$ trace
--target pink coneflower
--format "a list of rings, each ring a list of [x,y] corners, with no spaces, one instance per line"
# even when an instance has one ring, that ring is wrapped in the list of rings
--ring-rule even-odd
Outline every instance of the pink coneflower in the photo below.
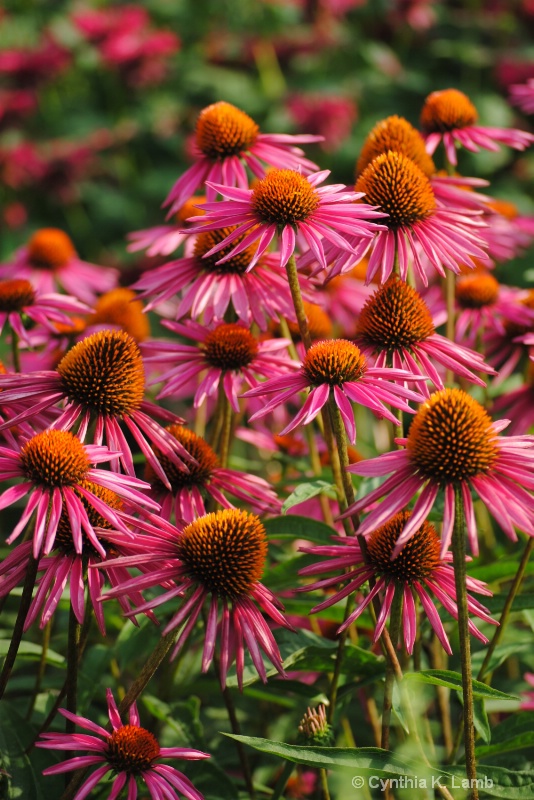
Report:
[[[233,308],[238,318],[247,325],[256,322],[261,329],[265,329],[269,320],[281,316],[294,318],[294,311],[285,271],[280,266],[279,256],[274,253],[266,253],[251,273],[247,271],[256,251],[253,245],[223,263],[218,263],[220,256],[231,250],[232,244],[216,255],[204,257],[213,247],[232,233],[232,227],[200,234],[196,238],[192,256],[175,260],[156,269],[147,271],[132,287],[142,291],[140,296],[149,299],[147,311],[181,292],[182,298],[177,307],[176,317],[180,318],[190,313],[194,319],[202,317],[204,323],[209,325],[216,319],[223,319],[229,306]]]
[[[188,227],[188,220],[198,216],[203,216],[204,211],[197,206],[207,201],[205,196],[191,197],[176,213],[174,225],[162,225],[129,233],[127,237],[130,242],[127,248],[129,252],[135,252],[141,249],[146,249],[146,255],[150,257],[159,256],[168,256],[177,249],[184,242],[189,242],[191,251],[195,239],[183,229]],[[186,245],[186,255],[191,255]]]
[[[332,395],[340,411],[350,441],[354,443],[356,438],[356,429],[351,401],[370,408],[377,416],[386,418],[395,424],[399,424],[398,420],[387,407],[385,403],[409,413],[415,413],[405,401],[420,402],[424,399],[422,395],[390,381],[415,382],[424,382],[426,378],[401,369],[377,368],[368,366],[366,358],[354,343],[341,339],[315,342],[308,351],[298,372],[276,377],[245,393],[244,397],[262,397],[276,392],[276,396],[250,417],[251,421],[263,416],[284,403],[292,396],[307,389],[311,390],[302,408],[280,434],[285,435],[301,424],[308,424],[314,419]]]
[[[161,505],[161,516],[170,521],[173,511],[177,521],[181,519],[189,523],[199,516],[206,514],[204,502],[206,497],[210,497],[225,508],[234,508],[233,504],[227,499],[224,493],[229,493],[243,502],[249,504],[256,513],[279,513],[281,504],[269,483],[260,477],[230,469],[221,467],[216,453],[204,439],[185,427],[173,425],[166,428],[182,445],[195,461],[189,465],[188,473],[178,469],[160,453],[159,458],[171,483],[170,491],[163,485],[149,465],[144,476],[152,487],[154,496]]]
[[[148,484],[136,478],[91,466],[115,459],[120,455],[100,445],[85,445],[69,431],[47,430],[28,439],[17,448],[0,446],[0,475],[2,479],[22,478],[24,482],[6,489],[0,496],[0,508],[4,508],[29,495],[24,513],[6,541],[9,545],[23,532],[35,511],[35,528],[33,534],[33,551],[36,558],[42,553],[46,555],[52,550],[63,511],[67,513],[75,551],[81,554],[84,532],[94,548],[105,557],[105,552],[97,537],[83,502],[84,498],[98,514],[120,530],[130,532],[115,510],[92,491],[91,483],[109,490],[138,507],[147,507],[157,510],[160,506],[139,491],[150,488]]]
[[[85,583],[87,578],[88,595],[101,633],[105,636],[105,622],[102,603],[99,602],[106,577],[112,586],[125,582],[130,576],[126,569],[113,563],[117,557],[141,553],[144,544],[138,545],[134,536],[118,532],[111,533],[112,525],[75,486],[73,491],[82,503],[92,528],[105,554],[95,548],[89,537],[82,531],[82,552],[77,551],[67,508],[62,508],[51,554],[39,560],[38,573],[43,573],[37,582],[37,590],[29,608],[24,625],[25,631],[31,626],[41,611],[40,627],[43,628],[52,617],[67,587],[71,605],[79,624],[83,623],[85,614]],[[33,545],[30,540],[17,546],[0,564],[0,597],[6,596],[13,589],[24,582]],[[81,485],[126,522],[132,518],[122,513],[125,504],[114,491],[84,479]],[[132,590],[129,595],[118,598],[124,613],[129,613],[132,604],[139,605],[145,601],[140,592]],[[146,527],[145,523],[136,520],[134,525]],[[98,564],[103,565],[100,571],[90,568]],[[149,611],[149,616],[155,621],[154,617]],[[135,617],[131,620],[137,624]]]
[[[174,535],[163,529],[147,548],[145,557],[120,559],[125,566],[135,566],[143,558],[154,565],[154,572],[132,580],[107,592],[106,597],[115,597],[133,588],[145,588],[158,585],[165,581],[174,581],[176,586],[135,609],[133,613],[140,613],[154,608],[168,601],[179,601],[179,607],[163,631],[163,635],[176,628],[181,628],[172,656],[181,650],[197,621],[204,605],[208,604],[206,630],[201,670],[206,671],[213,660],[219,628],[220,644],[220,683],[225,687],[228,669],[235,659],[238,684],[242,689],[245,646],[249,651],[254,665],[262,680],[266,682],[266,673],[260,647],[278,672],[284,674],[279,650],[270,628],[256,604],[277,624],[291,628],[280,611],[284,608],[271,592],[259,582],[264,569],[268,549],[265,528],[257,517],[243,510],[225,509],[199,518]]]
[[[270,377],[291,369],[293,365],[286,353],[288,341],[284,339],[269,339],[259,340],[241,323],[217,323],[209,327],[193,322],[182,323],[163,321],[163,325],[175,333],[198,342],[198,346],[182,344],[177,342],[158,341],[148,342],[143,345],[143,352],[147,353],[146,362],[152,364],[173,365],[153,381],[166,383],[157,398],[173,395],[181,391],[184,383],[208,370],[195,392],[194,405],[197,409],[206,399],[215,393],[221,383],[233,409],[239,411],[238,395],[241,391],[243,382],[253,387],[258,384],[257,376]]]
[[[0,405],[20,404],[22,410],[11,420],[0,426],[0,430],[28,419],[62,401],[66,404],[53,423],[53,428],[69,429],[79,422],[78,435],[83,442],[91,423],[95,423],[95,443],[100,445],[105,437],[110,448],[120,453],[120,462],[128,475],[134,476],[135,472],[130,447],[122,430],[122,424],[126,427],[161,479],[167,485],[168,481],[152,449],[149,440],[179,465],[184,451],[176,440],[154,420],[153,415],[171,422],[183,422],[176,415],[144,400],[145,378],[142,357],[138,346],[132,337],[123,331],[106,330],[92,334],[76,344],[61,360],[55,370],[15,375],[0,375]]]
[[[74,714],[64,709],[58,709],[65,718],[96,735],[55,733],[44,733],[35,745],[41,748],[55,750],[87,750],[91,755],[78,756],[42,770],[44,775],[53,775],[103,764],[83,782],[72,800],[86,798],[108,772],[113,772],[112,789],[109,798],[117,798],[123,789],[127,789],[128,800],[136,800],[138,796],[138,780],[142,781],[153,800],[180,800],[176,790],[190,800],[203,800],[203,796],[195,788],[188,778],[176,769],[165,764],[156,763],[162,758],[179,758],[190,760],[209,758],[209,754],[189,748],[171,748],[161,747],[153,734],[140,726],[139,715],[135,703],[130,707],[128,724],[123,725],[111,690],[107,688],[108,717],[112,728],[112,733],[88,719]]]
[[[365,562],[358,540],[353,537],[332,537],[337,544],[324,546],[300,547],[303,552],[332,558],[301,569],[299,575],[312,576],[335,570],[343,572],[333,577],[322,579],[299,590],[308,591],[333,587],[344,584],[342,588],[314,607],[310,613],[321,611],[358,590],[370,579],[375,579],[374,587],[352,612],[337,631],[342,632],[358,618],[375,596],[382,595],[382,605],[374,633],[374,643],[378,640],[390,615],[394,598],[400,594],[402,607],[402,626],[407,653],[412,654],[417,628],[416,596],[420,599],[423,609],[446,652],[452,654],[451,647],[433,600],[430,595],[434,595],[454,618],[458,619],[454,573],[451,554],[440,555],[440,541],[434,526],[426,520],[414,530],[412,536],[401,552],[392,560],[396,544],[411,515],[406,511],[397,514],[384,525],[374,530],[367,540],[367,553]],[[475,599],[468,596],[468,610],[477,617],[493,625],[499,624],[490,617],[490,612]],[[467,590],[488,596],[492,594],[482,581],[467,577]],[[470,620],[470,632],[486,644],[488,640]]]
[[[499,415],[504,415],[511,420],[509,431],[514,435],[527,433],[534,424],[534,361],[530,360],[524,385],[503,394],[495,400],[492,406],[492,413]],[[532,355],[529,358],[534,359]]]
[[[488,362],[499,371],[493,385],[498,385],[511,375],[528,353],[528,346],[529,336],[534,328],[534,324],[531,316],[529,324],[518,324],[511,319],[506,319],[499,328],[492,327],[486,332],[483,343]],[[522,290],[518,298],[519,302],[523,307],[518,316],[523,317],[524,309],[530,314],[534,314],[534,290]]]
[[[454,88],[431,93],[426,99],[421,114],[421,123],[428,153],[433,154],[440,142],[443,141],[448,160],[453,165],[457,164],[456,144],[460,145],[472,152],[478,152],[481,148],[492,151],[497,151],[500,143],[518,150],[523,150],[534,141],[534,134],[514,129],[481,126],[476,124],[478,116],[476,108],[466,95]]]
[[[216,203],[207,203],[203,207],[206,212],[203,223],[191,229],[194,234],[237,225],[227,237],[205,254],[207,258],[243,235],[243,239],[218,262],[223,263],[257,242],[257,250],[248,267],[252,269],[274,239],[279,236],[281,266],[284,267],[297,247],[297,237],[301,238],[312,252],[321,266],[327,267],[323,247],[325,242],[330,242],[342,250],[350,251],[355,263],[364,256],[376,231],[383,229],[369,220],[384,217],[383,213],[366,204],[354,202],[364,196],[361,192],[346,191],[343,183],[317,188],[329,175],[329,171],[316,172],[306,177],[294,169],[274,169],[251,188],[230,188],[221,184],[209,184],[226,199]],[[351,234],[354,243],[349,244],[342,234]]]
[[[65,289],[67,293],[91,305],[101,292],[112,289],[117,283],[118,271],[112,268],[98,266],[80,260],[68,235],[58,228],[43,228],[34,233],[27,245],[18,251],[13,261],[0,267],[0,279],[11,278],[15,275],[19,279],[28,279],[38,291],[48,294],[53,292],[58,287]]]
[[[519,108],[526,114],[530,114],[534,113],[534,78],[530,78],[525,84],[515,84],[510,87],[510,102]]]
[[[534,499],[528,490],[534,488],[534,436],[498,437],[499,433],[509,424],[507,420],[494,422],[478,402],[459,389],[445,389],[435,393],[420,407],[405,439],[395,440],[405,448],[350,466],[348,471],[365,476],[381,476],[393,473],[381,486],[353,504],[348,511],[352,513],[374,507],[361,524],[359,532],[366,534],[390,520],[420,490],[413,512],[397,541],[393,556],[398,554],[431,511],[439,492],[443,489],[445,497],[442,536],[442,556],[446,553],[450,543],[455,519],[455,488],[461,489],[465,511],[468,537],[473,554],[478,554],[477,528],[470,488],[478,495],[510,539],[516,540],[515,526],[530,535],[534,535],[533,513]],[[375,501],[386,496],[386,501],[374,508]]]
[[[28,332],[23,322],[22,314],[36,323],[55,333],[57,328],[54,323],[69,324],[71,320],[67,314],[82,314],[91,312],[91,308],[72,297],[56,293],[42,294],[36,290],[28,280],[22,279],[0,281],[0,334],[3,329],[6,321],[19,338],[29,344]]]
[[[353,99],[339,95],[312,93],[299,93],[290,97],[286,104],[290,115],[299,127],[320,135],[322,139],[321,148],[327,152],[336,151],[349,136],[357,115],[357,108]]]
[[[476,270],[474,273],[460,276],[456,283],[455,291],[457,310],[455,330],[456,339],[464,341],[473,348],[487,332],[492,331],[505,336],[507,323],[517,326],[532,326],[534,322],[534,311],[522,302],[529,296],[527,291],[501,285],[490,272]]]
[[[486,243],[480,231],[484,224],[481,220],[481,212],[463,205],[454,206],[442,202],[436,195],[429,179],[414,161],[399,152],[389,151],[374,159],[364,170],[356,181],[355,190],[364,193],[368,201],[389,215],[384,221],[385,229],[376,234],[368,264],[367,281],[371,281],[375,274],[380,274],[382,283],[392,274],[397,257],[399,274],[404,281],[407,277],[409,265],[412,261],[416,278],[427,286],[426,261],[443,277],[447,268],[458,274],[462,265],[474,266],[473,257],[486,258]],[[330,273],[334,275],[341,271],[343,265],[339,265]]]
[[[473,383],[484,386],[484,382],[475,372],[496,373],[478,353],[463,347],[436,333],[435,326],[431,313],[419,293],[393,274],[373,295],[364,306],[357,323],[355,341],[365,354],[375,356],[375,366],[383,368],[389,364],[397,369],[405,369],[415,374],[419,371],[428,377],[436,389],[444,389],[443,380],[434,362]],[[429,394],[428,386],[421,389]]]
[[[196,162],[175,183],[164,204],[171,206],[169,214],[175,213],[205,182],[222,183],[226,187],[237,186],[245,190],[249,184],[245,166],[258,178],[264,178],[265,172],[264,163],[271,167],[301,170],[305,173],[313,172],[317,168],[315,164],[306,159],[296,144],[320,141],[321,137],[310,135],[262,134],[254,120],[241,110],[226,102],[220,101],[203,109],[197,120],[195,138]],[[207,194],[208,201],[216,200],[217,188],[208,183]]]

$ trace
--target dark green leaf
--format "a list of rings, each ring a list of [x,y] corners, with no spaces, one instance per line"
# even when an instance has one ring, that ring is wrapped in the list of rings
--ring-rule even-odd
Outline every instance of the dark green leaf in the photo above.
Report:
[[[292,541],[296,539],[302,539],[321,544],[330,544],[332,536],[337,532],[324,523],[320,521],[297,515],[287,515],[265,520],[264,525],[269,539],[277,540],[288,539]]]
[[[460,673],[448,670],[423,670],[416,673],[405,673],[404,680],[409,681],[416,681],[434,685],[444,686],[457,691],[462,691],[462,677]],[[472,680],[474,696],[479,697],[513,700],[518,699],[516,696],[510,695],[492,688],[477,680]]]
[[[477,772],[477,780],[482,781],[479,785],[481,791],[486,795],[514,800],[534,800],[534,772],[509,770],[504,768],[487,765],[479,765]],[[462,779],[466,781],[465,768],[454,766],[448,766],[449,771],[456,773],[455,784],[448,783],[449,788],[462,788]]]
[[[287,497],[282,506],[282,513],[285,514],[290,508],[318,495],[322,493],[329,494],[335,498],[335,485],[320,479],[314,481],[299,484],[293,492]]]

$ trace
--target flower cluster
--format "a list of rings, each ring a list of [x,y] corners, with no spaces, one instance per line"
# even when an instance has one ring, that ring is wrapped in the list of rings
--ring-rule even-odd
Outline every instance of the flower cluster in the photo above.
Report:
[[[66,733],[43,731],[38,747],[88,752],[44,769],[47,776],[96,766],[76,791],[80,800],[111,776],[110,798],[137,798],[140,784],[154,800],[179,796],[203,800],[189,779],[161,759],[204,759],[208,754],[189,747],[161,747],[153,734],[141,727],[135,699],[170,650],[169,694],[184,661],[188,677],[214,669],[239,741],[230,689],[275,676],[277,690],[293,669],[315,676],[332,653],[314,617],[313,646],[290,645],[309,623],[300,614],[302,599],[294,590],[298,571],[303,581],[297,592],[313,592],[310,613],[333,614],[340,600],[350,601],[334,629],[342,637],[354,628],[376,667],[373,646],[381,639],[387,656],[383,725],[388,737],[392,677],[411,656],[436,652],[431,636],[453,657],[457,620],[463,668],[471,634],[486,646],[497,620],[475,596],[493,594],[482,578],[464,574],[469,560],[456,544],[466,538],[475,557],[489,516],[510,540],[534,535],[534,437],[527,433],[532,422],[534,302],[532,292],[500,283],[493,269],[523,251],[534,238],[534,222],[483,192],[487,181],[455,173],[459,150],[496,149],[501,143],[522,151],[534,140],[530,132],[478,126],[475,106],[453,88],[429,95],[421,111],[421,131],[397,114],[377,122],[368,135],[346,184],[330,182],[299,146],[318,143],[322,136],[265,133],[248,113],[223,100],[199,111],[188,170],[178,176],[165,201],[168,221],[130,234],[129,249],[159,259],[129,281],[115,269],[81,260],[73,240],[60,228],[38,228],[0,270],[0,333],[11,346],[12,362],[0,372],[0,509],[9,509],[6,556],[0,563],[0,602],[23,585],[13,651],[36,622],[47,631],[69,604]],[[101,636],[123,624],[112,610],[117,600],[126,622],[161,627],[161,639],[126,696],[130,722],[123,724],[111,690],[107,690],[109,729],[75,713],[77,668],[93,616]],[[156,83],[178,41],[150,28],[147,11],[127,5],[119,9],[78,11],[74,23],[108,67],[114,65],[130,85]],[[298,729],[301,742],[323,747],[332,745],[340,659],[329,692],[331,708],[308,709]],[[502,377],[530,368],[528,386],[501,392]],[[172,719],[162,697],[147,702],[157,719]],[[289,106],[300,121],[312,112],[294,100]],[[338,110],[348,125],[356,113],[351,104]],[[245,757],[241,755],[244,782],[253,788]],[[120,658],[113,659],[114,677],[121,688]],[[284,512],[295,507],[305,516],[298,522]],[[435,166],[438,156],[446,158],[447,176]],[[517,411],[512,425],[499,415]]]

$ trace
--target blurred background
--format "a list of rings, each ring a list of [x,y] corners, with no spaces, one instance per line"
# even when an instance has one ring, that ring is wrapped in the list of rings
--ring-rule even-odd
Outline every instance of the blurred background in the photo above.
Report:
[[[67,230],[83,259],[123,267],[125,280],[150,264],[142,255],[125,253],[125,234],[164,221],[161,204],[174,181],[190,162],[192,135],[199,110],[213,102],[226,99],[251,115],[265,132],[302,132],[323,134],[325,143],[307,148],[308,156],[333,172],[333,180],[350,184],[354,177],[354,164],[365,136],[378,120],[394,113],[404,116],[417,126],[423,98],[436,89],[455,87],[468,94],[478,109],[481,124],[532,129],[533,122],[508,104],[509,87],[534,76],[534,0],[494,0],[462,2],[431,0],[154,0],[138,3],[7,0],[0,11],[0,258],[3,262],[37,227],[52,226]],[[534,152],[518,153],[505,147],[497,153],[461,154],[460,172],[490,179],[492,195],[515,202],[522,213],[534,213]]]

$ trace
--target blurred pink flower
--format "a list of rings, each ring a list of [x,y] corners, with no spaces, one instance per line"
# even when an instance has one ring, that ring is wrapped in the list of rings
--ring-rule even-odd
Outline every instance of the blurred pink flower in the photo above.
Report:
[[[349,98],[338,95],[313,93],[301,93],[293,96],[286,103],[289,112],[298,127],[320,136],[324,139],[320,144],[321,148],[328,152],[337,150],[342,143],[350,136],[352,126],[357,117],[357,110],[356,103]]]
[[[431,93],[426,99],[421,114],[421,124],[426,142],[427,152],[432,155],[442,140],[448,160],[453,165],[457,164],[456,148],[458,144],[473,152],[478,152],[481,148],[492,151],[499,151],[499,143],[518,150],[524,150],[534,142],[534,134],[511,128],[500,128],[477,125],[478,113],[474,105],[465,94],[452,88]]]

